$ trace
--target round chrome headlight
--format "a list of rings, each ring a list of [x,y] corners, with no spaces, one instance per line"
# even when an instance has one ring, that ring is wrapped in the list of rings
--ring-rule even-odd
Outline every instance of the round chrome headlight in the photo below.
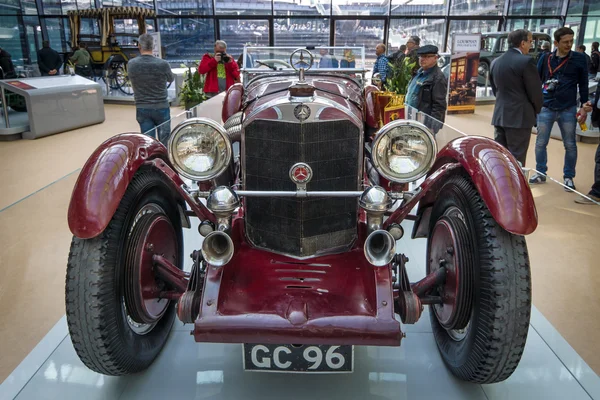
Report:
[[[412,182],[425,175],[433,165],[437,151],[436,143],[433,134],[420,122],[403,120],[390,122],[379,130],[373,143],[372,152],[373,163],[378,172],[388,180],[399,183]]]
[[[225,129],[216,122],[206,118],[191,118],[177,125],[173,131],[169,140],[169,159],[178,173],[190,179],[198,181],[204,181],[212,179],[223,173],[230,163],[232,156],[232,146]]]

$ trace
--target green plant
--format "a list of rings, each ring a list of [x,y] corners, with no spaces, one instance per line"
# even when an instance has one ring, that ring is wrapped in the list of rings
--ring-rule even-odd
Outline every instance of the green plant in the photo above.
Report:
[[[392,63],[388,63],[389,71],[386,83],[386,89],[397,94],[406,95],[409,84],[412,78],[412,72],[416,65],[416,62],[410,62],[410,59],[405,58],[399,66]]]
[[[206,96],[203,91],[205,80],[205,75],[199,74],[196,68],[188,67],[188,71],[184,74],[184,82],[180,89],[180,101],[187,110],[201,103],[206,100]]]

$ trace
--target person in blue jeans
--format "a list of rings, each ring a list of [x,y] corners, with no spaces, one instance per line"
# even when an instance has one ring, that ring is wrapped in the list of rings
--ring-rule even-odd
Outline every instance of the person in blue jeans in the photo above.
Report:
[[[174,81],[174,76],[167,61],[154,57],[153,50],[154,38],[148,34],[142,34],[138,40],[138,47],[141,55],[130,60],[127,65],[128,75],[131,81],[136,105],[136,119],[140,126],[141,133],[148,135],[160,141],[163,145],[167,146],[170,133],[170,113],[167,90],[167,83]]]
[[[589,94],[587,60],[583,54],[572,51],[574,32],[569,28],[565,27],[557,30],[554,34],[554,44],[557,50],[540,58],[537,68],[542,82],[543,106],[537,118],[537,135],[535,147],[536,169],[539,173],[534,174],[529,181],[531,185],[546,182],[547,162],[547,147],[553,125],[556,121],[560,129],[565,151],[563,175],[565,190],[570,191],[575,189],[574,178],[576,174],[577,151],[576,138],[576,125],[578,121],[578,108],[577,91],[579,90],[579,102],[581,106],[579,113],[579,120],[585,120],[587,113],[583,107],[588,101]]]

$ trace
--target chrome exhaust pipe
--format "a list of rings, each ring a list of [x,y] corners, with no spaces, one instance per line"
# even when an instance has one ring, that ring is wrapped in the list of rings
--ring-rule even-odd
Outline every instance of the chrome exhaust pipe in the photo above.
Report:
[[[368,262],[373,265],[379,267],[388,265],[393,259],[396,253],[396,242],[393,236],[388,231],[379,229],[381,230],[376,230],[369,235],[366,240],[364,246],[364,253]]]
[[[219,267],[226,265],[232,258],[234,253],[234,247],[233,242],[229,235],[221,231],[213,231],[206,236],[203,242],[201,251],[205,261],[212,266]]]

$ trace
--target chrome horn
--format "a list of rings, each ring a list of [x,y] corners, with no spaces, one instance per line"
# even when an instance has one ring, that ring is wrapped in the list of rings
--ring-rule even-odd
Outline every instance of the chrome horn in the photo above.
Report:
[[[391,262],[396,253],[396,242],[393,236],[388,231],[379,229],[372,232],[367,238],[364,245],[364,253],[367,260],[370,264],[378,267],[385,266]]]
[[[231,229],[232,216],[235,211],[240,205],[237,194],[230,188],[225,186],[220,186],[211,191],[207,199],[207,208],[214,214],[217,219],[217,223],[216,230],[207,234],[204,239],[201,250],[204,260],[209,264],[216,267],[220,267],[225,265],[232,259],[234,252],[234,245],[232,240],[228,233]]]
[[[226,265],[232,258],[234,253],[234,247],[233,242],[229,235],[221,231],[213,231],[206,236],[203,242],[201,251],[205,261],[212,266],[219,267]]]

